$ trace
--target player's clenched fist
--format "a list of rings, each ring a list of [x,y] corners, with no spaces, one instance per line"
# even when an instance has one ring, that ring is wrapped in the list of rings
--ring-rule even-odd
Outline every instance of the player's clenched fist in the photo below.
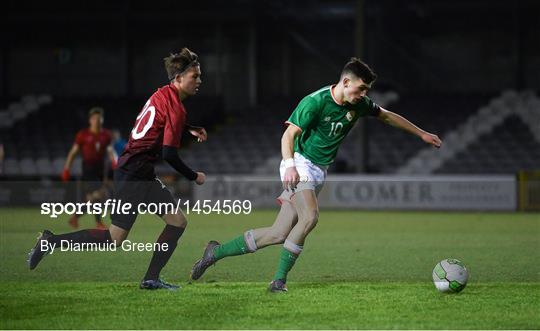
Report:
[[[442,143],[441,139],[436,135],[429,133],[424,133],[421,137],[423,141],[436,147],[439,148],[441,147]]]
[[[197,172],[197,178],[195,180],[196,184],[200,185],[204,184],[204,183],[206,179],[206,177],[204,173],[202,172]]]
[[[299,175],[296,169],[296,167],[288,167],[285,171],[285,173],[283,181],[283,186],[285,190],[294,189],[295,189],[300,179]]]
[[[203,142],[207,140],[208,136],[206,131],[203,127],[189,126],[188,130],[190,133],[191,134],[196,137],[198,142]]]

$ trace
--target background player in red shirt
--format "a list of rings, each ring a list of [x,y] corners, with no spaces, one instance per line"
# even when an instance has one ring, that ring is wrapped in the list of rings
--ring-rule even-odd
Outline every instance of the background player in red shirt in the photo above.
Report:
[[[112,133],[108,130],[102,127],[104,119],[104,110],[100,107],[92,107],[88,113],[89,123],[89,127],[78,131],[76,135],[74,144],[68,154],[62,175],[61,174],[62,181],[68,181],[70,177],[70,172],[71,166],[76,155],[80,152],[82,156],[82,176],[81,176],[83,191],[85,199],[93,203],[102,201],[105,197],[105,189],[103,183],[105,179],[105,154],[107,153],[114,169],[116,165],[116,155],[112,146]],[[74,228],[78,228],[78,215],[74,214],[69,220],[69,224]],[[96,228],[101,229],[106,229],[99,215],[94,215],[96,222]]]
[[[92,243],[105,244],[112,241],[118,246],[126,239],[137,216],[137,205],[141,203],[175,203],[172,195],[155,175],[154,164],[161,152],[164,159],[176,170],[190,180],[202,185],[205,180],[205,173],[195,172],[183,163],[178,154],[182,132],[185,128],[200,141],[204,141],[208,138],[205,129],[185,125],[186,113],[182,101],[188,97],[196,94],[201,83],[201,72],[197,55],[184,47],[180,53],[171,55],[163,60],[171,83],[158,89],[146,103],[137,117],[127,145],[119,159],[118,166],[115,172],[114,187],[116,199],[131,203],[133,208],[125,214],[111,214],[112,224],[108,230],[90,229],[55,236],[50,230],[45,230],[30,253],[28,261],[30,269],[34,269],[49,249],[43,249],[42,240],[59,248],[63,239],[75,243]],[[180,209],[177,213],[167,213],[159,215],[167,224],[155,243],[168,245],[168,250],[155,250],[146,274],[140,284],[141,289],[175,289],[179,286],[167,284],[158,277],[160,273],[175,249],[178,241],[188,223]]]

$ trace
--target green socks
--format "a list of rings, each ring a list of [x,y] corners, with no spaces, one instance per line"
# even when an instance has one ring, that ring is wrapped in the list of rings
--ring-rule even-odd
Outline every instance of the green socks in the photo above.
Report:
[[[225,257],[231,256],[242,255],[248,253],[252,253],[257,250],[256,243],[251,229],[244,234],[237,237],[230,241],[215,247],[213,253],[216,260],[219,260]],[[286,240],[281,251],[278,269],[274,277],[274,281],[280,279],[286,282],[288,272],[292,269],[299,255],[303,251],[303,246],[295,244],[288,240]]]
[[[214,248],[214,257],[218,260],[228,256],[233,256],[245,254],[251,252],[248,247],[244,239],[244,235],[240,235],[240,236],[224,244],[218,246]]]
[[[274,277],[274,281],[280,279],[286,282],[288,272],[291,270],[295,263],[295,262],[299,255],[291,252],[285,248],[282,248],[280,256],[280,260],[279,264],[278,269]]]

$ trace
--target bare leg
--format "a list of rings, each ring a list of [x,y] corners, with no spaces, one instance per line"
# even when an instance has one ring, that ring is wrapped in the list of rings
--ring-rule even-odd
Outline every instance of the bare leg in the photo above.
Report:
[[[187,227],[187,220],[185,216],[181,210],[180,210],[178,214],[166,214],[162,216],[162,218],[166,224],[178,227],[185,228]]]
[[[282,244],[287,236],[298,220],[298,215],[292,203],[288,202],[283,202],[283,203],[275,221],[271,227],[255,229],[253,231],[254,238],[258,249],[271,245]]]
[[[239,236],[221,245],[215,241],[210,241],[205,250],[202,258],[197,261],[192,268],[191,277],[194,280],[199,279],[209,267],[219,260],[226,257],[235,256],[254,252],[258,249],[271,245],[283,243],[290,231],[297,221],[297,215],[293,205],[288,202],[284,202],[281,207],[280,211],[274,223],[271,227],[267,227],[250,230]]]
[[[292,199],[298,215],[298,220],[288,235],[284,242],[283,248],[281,252],[277,271],[272,282],[270,283],[269,290],[273,292],[287,292],[286,282],[288,273],[292,268],[303,249],[303,245],[307,236],[316,225],[318,218],[318,204],[316,195],[313,190],[302,190],[294,195]]]
[[[313,229],[317,224],[319,213],[317,198],[313,190],[304,190],[295,194],[292,199],[298,216],[298,221],[288,235],[286,239],[297,245],[303,245],[306,237]]]
[[[116,245],[120,245],[127,237],[129,233],[129,231],[119,227],[115,225],[110,225],[109,230],[110,236],[112,240]]]

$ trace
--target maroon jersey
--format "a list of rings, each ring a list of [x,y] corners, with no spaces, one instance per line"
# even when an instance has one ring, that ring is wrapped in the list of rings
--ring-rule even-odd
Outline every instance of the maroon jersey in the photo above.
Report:
[[[178,91],[173,84],[169,84],[160,88],[150,97],[137,117],[128,142],[122,154],[119,159],[119,167],[130,172],[134,172],[146,177],[153,175],[153,163],[159,156],[163,146],[180,147],[180,141],[186,118],[186,112],[184,107],[178,96]]]
[[[80,148],[84,165],[91,167],[104,167],[104,158],[107,148],[111,143],[112,139],[112,135],[110,131],[106,129],[102,129],[97,133],[92,132],[90,129],[86,128],[79,131],[76,136],[75,142]]]

